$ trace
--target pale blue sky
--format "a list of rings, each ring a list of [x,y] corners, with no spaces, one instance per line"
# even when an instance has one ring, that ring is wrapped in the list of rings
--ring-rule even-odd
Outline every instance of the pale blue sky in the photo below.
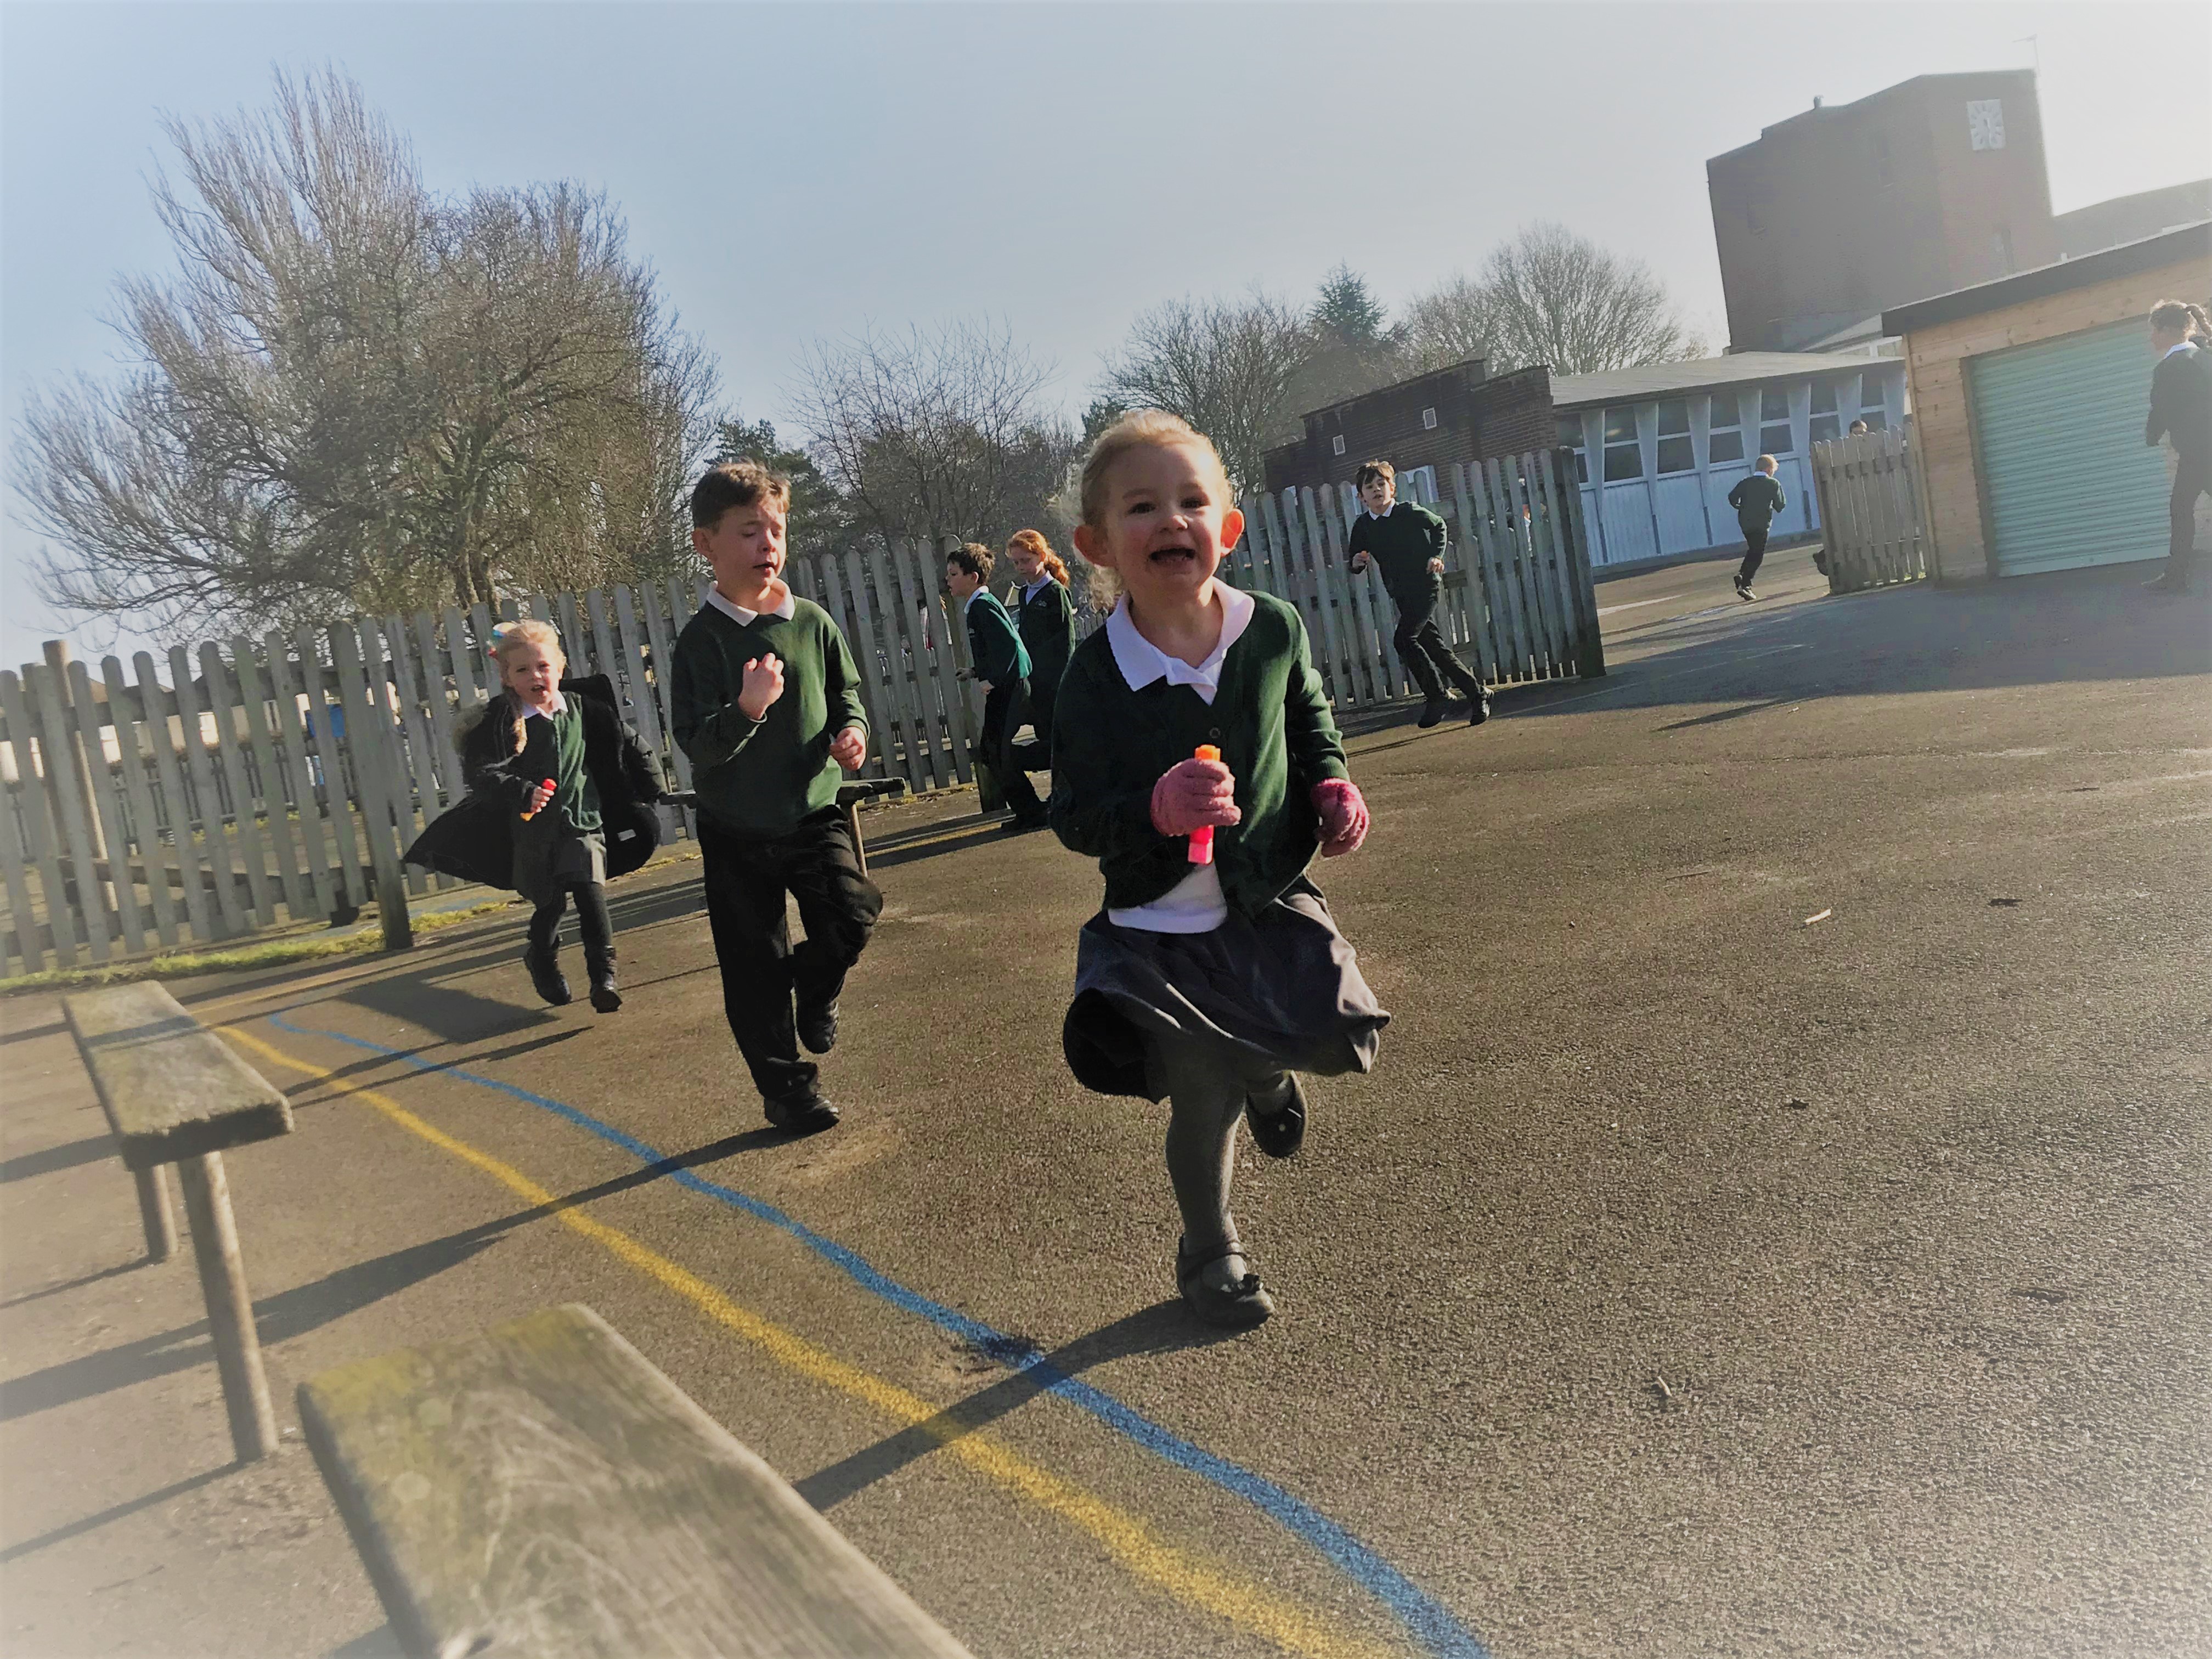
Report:
[[[750,416],[781,416],[796,349],[810,336],[988,313],[1060,368],[1056,395],[1079,410],[1099,359],[1141,309],[1166,297],[1266,285],[1302,298],[1337,260],[1349,260],[1392,306],[1481,255],[1525,220],[1550,216],[1651,264],[1717,348],[1725,340],[1703,162],[1822,96],[1839,104],[1917,74],[2027,65],[2037,49],[2053,205],[2063,210],[2212,173],[2212,9],[2198,5],[1776,3],[1755,4],[1085,5],[9,4],[0,9],[0,402],[12,427],[27,387],[115,366],[114,337],[100,322],[118,271],[161,269],[167,255],[143,182],[161,157],[158,112],[213,115],[265,100],[272,67],[341,66],[412,140],[434,186],[575,177],[610,192],[684,320],[720,357],[727,398]],[[0,532],[0,663],[25,660],[53,629],[22,574],[34,540],[13,514]]]

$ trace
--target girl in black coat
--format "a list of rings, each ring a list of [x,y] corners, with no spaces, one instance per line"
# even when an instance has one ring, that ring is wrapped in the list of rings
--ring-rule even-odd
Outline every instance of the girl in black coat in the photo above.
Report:
[[[654,767],[617,714],[611,684],[604,676],[566,680],[557,632],[547,623],[525,619],[495,629],[492,657],[500,667],[503,687],[459,734],[467,796],[429,826],[406,854],[409,862],[515,891],[535,903],[524,960],[540,997],[556,1006],[571,1000],[557,961],[558,930],[570,898],[575,899],[594,1009],[608,1014],[622,1007],[604,883],[642,864],[658,842],[658,820],[651,805],[665,793]]]
[[[2145,586],[2156,592],[2186,593],[2194,556],[2195,508],[2199,495],[2212,492],[2212,323],[2200,307],[2178,301],[2164,301],[2154,307],[2149,317],[2152,348],[2159,354],[2154,374],[2145,442],[2154,447],[2163,437],[2169,438],[2178,458],[2170,505],[2170,556],[2165,573]]]

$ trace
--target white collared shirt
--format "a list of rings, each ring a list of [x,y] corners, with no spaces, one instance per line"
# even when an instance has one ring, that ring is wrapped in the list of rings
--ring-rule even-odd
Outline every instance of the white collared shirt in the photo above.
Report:
[[[2195,343],[2191,338],[2185,338],[2161,355],[2160,361],[2188,348]]]
[[[1248,627],[1257,607],[1251,596],[1217,580],[1214,587],[1223,607],[1222,628],[1217,644],[1203,662],[1194,666],[1167,654],[1141,635],[1129,614],[1125,595],[1106,623],[1109,641],[1118,669],[1133,691],[1164,678],[1171,685],[1188,685],[1210,707],[1217,696],[1225,655]],[[1143,906],[1109,908],[1108,918],[1112,924],[1151,932],[1183,933],[1209,933],[1227,921],[1228,908],[1216,865],[1198,865],[1165,895]]]
[[[706,602],[743,625],[750,625],[765,613],[781,619],[790,620],[795,616],[796,595],[787,586],[785,598],[775,610],[767,613],[758,612],[737,605],[726,597],[717,586],[709,586]]]
[[[548,718],[566,712],[567,705],[565,698],[556,686],[553,693],[553,707],[549,710],[541,708],[534,704],[525,702],[523,707],[525,718],[536,717]]]
[[[1366,517],[1378,520],[1386,520],[1395,510],[1396,503],[1394,500],[1390,507],[1378,513],[1370,507],[1363,508]]]
[[[968,595],[963,605],[963,618],[967,611],[986,590],[981,583]]]
[[[1055,580],[1048,573],[1042,575],[1034,582],[1021,588],[1021,598],[1025,604]]]

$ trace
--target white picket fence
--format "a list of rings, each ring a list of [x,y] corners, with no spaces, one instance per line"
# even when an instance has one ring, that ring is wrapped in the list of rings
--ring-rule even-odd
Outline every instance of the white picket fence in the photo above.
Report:
[[[1813,444],[1810,455],[1824,541],[1823,553],[1832,594],[1923,579],[1927,575],[1923,489],[1909,436],[1903,428],[1891,428]]]
[[[454,723],[495,684],[485,648],[497,619],[535,615],[560,628],[574,674],[607,674],[629,721],[682,788],[690,768],[670,737],[668,664],[675,637],[704,598],[704,578],[663,582],[383,618],[170,648],[163,672],[152,654],[104,659],[96,675],[63,653],[0,677],[0,873],[9,908],[0,921],[0,970],[37,971],[352,915],[374,900],[392,943],[407,940],[407,900],[459,884],[401,865],[403,848],[462,793]],[[1454,529],[1440,627],[1493,684],[1604,672],[1578,498],[1558,452],[1459,469],[1440,510]],[[900,777],[918,790],[969,783],[981,702],[969,681],[965,630],[944,593],[939,551],[909,544],[793,563],[793,585],[830,611],[854,646],[872,732],[865,775]],[[1405,695],[1408,681],[1389,644],[1395,613],[1374,570],[1353,576],[1342,551],[1357,506],[1349,491],[1305,489],[1245,503],[1250,529],[1228,563],[1231,580],[1290,599],[1305,614],[1318,667],[1339,710],[1367,708]],[[670,837],[693,833],[688,817],[664,812]]]

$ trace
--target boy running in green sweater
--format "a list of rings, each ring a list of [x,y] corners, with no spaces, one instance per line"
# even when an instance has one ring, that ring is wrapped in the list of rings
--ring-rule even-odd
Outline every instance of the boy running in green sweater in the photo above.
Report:
[[[832,1127],[841,1115],[817,1089],[817,1066],[799,1057],[798,1044],[826,1054],[837,1038],[838,994],[881,909],[881,893],[865,875],[836,799],[843,770],[857,770],[866,758],[867,727],[856,662],[833,619],[782,581],[789,490],[785,478],[750,461],[714,466],[692,495],[693,545],[714,573],[714,587],[676,642],[672,668],[672,729],[692,764],[698,801],[705,899],[721,977],[726,1017],[774,1127],[804,1134]],[[806,938],[793,948],[785,921],[787,892],[795,899]]]
[[[1425,728],[1438,725],[1449,709],[1446,680],[1465,695],[1470,706],[1469,724],[1481,724],[1490,716],[1489,701],[1480,679],[1449,650],[1434,619],[1442,596],[1446,526],[1439,516],[1411,502],[1395,502],[1395,467],[1387,460],[1371,460],[1359,467],[1355,481],[1365,509],[1352,525],[1346,547],[1351,570],[1363,573],[1370,557],[1379,565],[1383,583],[1400,616],[1393,642],[1400,659],[1424,691],[1425,702],[1419,724]]]

